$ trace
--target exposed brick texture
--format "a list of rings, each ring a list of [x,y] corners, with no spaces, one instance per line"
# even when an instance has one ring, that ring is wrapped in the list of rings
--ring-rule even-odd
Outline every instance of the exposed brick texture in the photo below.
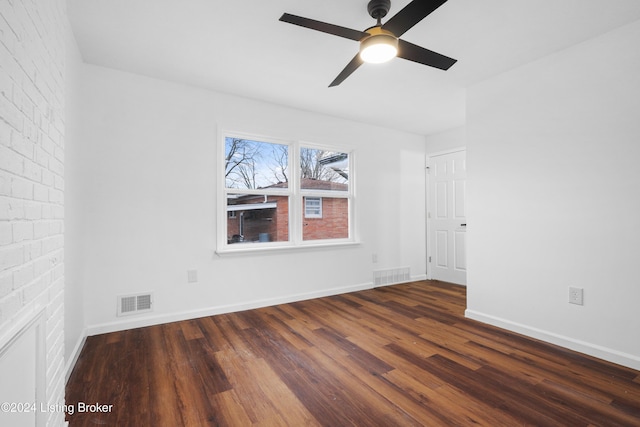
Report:
[[[348,199],[342,198],[322,198],[322,218],[303,218],[303,240],[311,240],[328,239],[345,238],[349,238],[348,219]]]
[[[49,405],[64,404],[64,357],[63,353],[64,279],[63,259],[64,255],[63,221],[64,214],[64,140],[65,48],[69,29],[66,14],[65,0],[1,0],[0,5],[0,333],[10,330],[17,318],[36,307],[45,306],[46,338],[46,398]],[[46,415],[47,425],[58,426],[64,424],[64,413],[52,411]]]
[[[236,211],[234,217],[228,217],[227,226],[229,241],[233,240],[235,236],[242,235],[245,241],[258,241],[263,233],[268,236],[268,241],[288,241],[289,237],[289,221],[288,216],[289,210],[287,197],[277,196],[269,196],[266,201],[263,196],[248,196],[239,200],[237,204],[251,204],[276,203],[276,208],[242,210]],[[241,221],[243,224],[243,230],[240,230]]]

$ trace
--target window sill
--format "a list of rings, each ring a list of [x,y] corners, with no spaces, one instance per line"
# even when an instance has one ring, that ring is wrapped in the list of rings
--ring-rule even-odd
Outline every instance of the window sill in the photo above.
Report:
[[[247,255],[259,253],[283,253],[290,252],[292,253],[300,251],[330,249],[335,248],[360,246],[360,242],[356,241],[342,241],[340,242],[327,242],[312,244],[293,245],[263,246],[259,243],[255,244],[240,244],[243,248],[238,248],[234,247],[215,250],[215,254],[219,256]]]

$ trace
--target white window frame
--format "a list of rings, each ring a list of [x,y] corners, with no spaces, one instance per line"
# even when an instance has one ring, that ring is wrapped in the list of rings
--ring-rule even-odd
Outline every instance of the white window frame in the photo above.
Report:
[[[218,160],[216,165],[218,172],[217,196],[216,225],[217,242],[216,253],[220,255],[258,251],[306,248],[358,244],[355,217],[355,159],[354,150],[346,145],[335,145],[311,143],[300,140],[291,140],[281,139],[260,135],[221,129],[218,138]],[[225,148],[225,139],[228,137],[238,138],[268,143],[287,145],[289,149],[288,167],[289,175],[288,188],[266,189],[227,189],[226,185],[224,164]],[[267,242],[250,242],[239,244],[230,244],[227,240],[227,194],[275,195],[288,197],[289,211],[289,240],[282,242],[271,241]],[[300,189],[300,147],[347,153],[349,161],[349,179],[347,191]],[[303,240],[304,200],[306,196],[318,198],[343,198],[348,199],[348,225],[349,233],[348,238],[312,240]]]

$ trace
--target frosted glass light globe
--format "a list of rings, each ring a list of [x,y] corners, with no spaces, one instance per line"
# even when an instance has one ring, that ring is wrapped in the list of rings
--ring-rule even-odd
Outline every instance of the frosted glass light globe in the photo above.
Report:
[[[384,33],[381,29],[370,36],[361,41],[360,50],[360,56],[363,61],[369,63],[381,63],[389,61],[397,55],[398,39],[392,35]]]

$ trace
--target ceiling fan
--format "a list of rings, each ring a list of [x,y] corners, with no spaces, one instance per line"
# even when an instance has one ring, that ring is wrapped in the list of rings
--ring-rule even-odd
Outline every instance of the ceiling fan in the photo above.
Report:
[[[279,20],[285,22],[360,42],[360,48],[359,52],[333,81],[328,87],[338,86],[364,62],[375,63],[385,62],[396,56],[405,59],[447,71],[456,61],[456,60],[405,41],[398,38],[448,0],[414,0],[395,15],[382,24],[381,19],[386,16],[390,8],[390,0],[370,0],[367,8],[370,16],[377,20],[377,24],[363,31],[354,30],[348,28],[290,14],[284,13]]]

